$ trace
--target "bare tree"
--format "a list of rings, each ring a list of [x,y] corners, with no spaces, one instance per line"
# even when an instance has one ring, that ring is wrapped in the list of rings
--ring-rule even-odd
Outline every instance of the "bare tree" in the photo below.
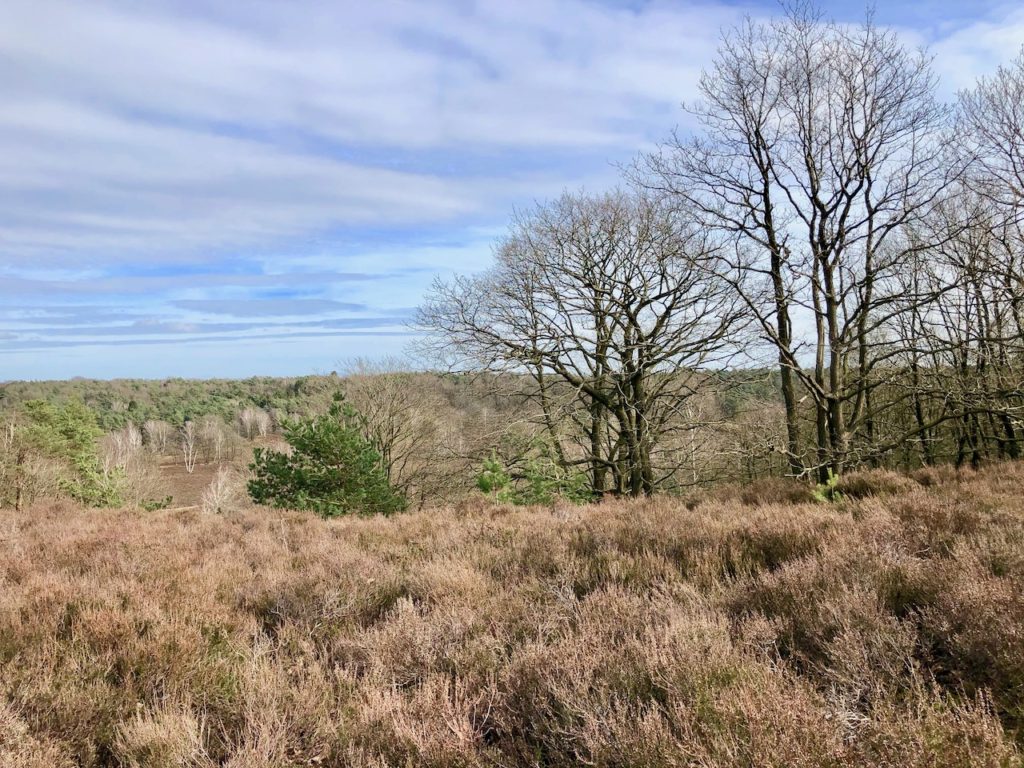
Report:
[[[125,470],[131,462],[142,451],[142,432],[130,421],[123,429],[112,432],[104,436],[101,442],[101,458],[105,474],[109,474],[118,469]]]
[[[907,227],[910,241],[928,243],[927,248],[918,250],[897,281],[906,311],[894,318],[894,338],[908,371],[891,399],[896,402],[910,401],[909,413],[891,418],[889,445],[900,445],[905,462],[910,463],[909,442],[917,445],[920,461],[929,465],[943,459],[976,466],[988,457],[1017,458],[1020,454],[1024,344],[1024,232],[1022,228],[1022,179],[1024,175],[1024,54],[1008,67],[1001,67],[993,77],[983,78],[975,89],[960,94],[954,145],[967,172],[925,219]]]
[[[419,323],[433,333],[438,349],[456,353],[456,364],[530,375],[554,455],[562,467],[586,467],[594,493],[649,494],[674,478],[681,467],[675,452],[665,451],[667,438],[683,426],[684,404],[714,377],[714,371],[735,356],[741,307],[727,287],[711,276],[707,266],[714,255],[704,235],[679,209],[647,195],[617,192],[595,197],[567,194],[552,203],[518,215],[496,251],[496,265],[481,275],[437,283],[419,313]]]
[[[380,455],[382,466],[390,484],[400,489],[407,498],[423,500],[426,495],[437,491],[439,485],[446,483],[440,424],[446,409],[434,390],[436,383],[425,376],[414,372],[401,359],[388,358],[375,362],[357,358],[349,364],[343,385],[346,398],[360,415],[365,435]]]
[[[262,409],[250,406],[242,410],[239,414],[239,424],[241,435],[252,440],[255,436],[266,437],[270,432],[272,425],[272,420],[269,414]]]
[[[219,462],[231,456],[234,447],[229,436],[229,430],[220,417],[210,415],[203,418],[198,429],[199,444],[207,460]]]
[[[998,458],[1019,458],[1024,384],[1024,329],[1020,307],[1024,296],[1020,265],[1024,250],[1016,228],[990,196],[973,191],[970,184],[956,187],[927,223],[937,244],[917,259],[904,278],[907,294],[931,297],[900,317],[896,337],[910,362],[908,379],[923,463],[931,464],[941,457],[978,466],[993,445]]]
[[[1011,65],[999,67],[994,76],[981,79],[975,89],[960,93],[957,127],[958,144],[971,165],[970,181],[977,191],[995,202],[1007,212],[1018,226],[1022,224],[1021,215],[1024,210],[1024,49]]]
[[[973,432],[992,435],[1000,457],[1018,458],[1024,404],[1021,362],[1024,357],[1024,47],[1011,65],[999,67],[994,76],[982,78],[974,89],[960,94],[957,128],[958,146],[970,169],[965,180],[974,195],[963,194],[967,213],[963,236],[953,240],[959,257],[947,261],[959,276],[963,299],[972,303],[974,311],[961,330],[972,343],[973,387],[974,419],[985,417],[991,428],[978,424]],[[963,460],[961,449],[957,455],[958,462]]]
[[[647,184],[685,201],[720,243],[718,270],[743,301],[778,359],[785,408],[791,472],[801,474],[808,462],[803,453],[800,422],[801,392],[813,402],[816,457],[809,464],[822,476],[860,458],[853,451],[853,437],[869,435],[875,414],[871,396],[875,370],[887,359],[875,341],[893,306],[892,278],[899,273],[911,246],[899,239],[905,225],[926,215],[956,170],[942,149],[948,109],[934,99],[935,80],[925,55],[908,52],[892,33],[875,27],[870,18],[858,27],[841,26],[823,18],[809,2],[789,5],[785,17],[763,25],[750,21],[726,34],[715,63],[699,82],[703,101],[688,108],[704,131],[693,138],[678,136],[641,166]]]
[[[196,462],[198,455],[198,431],[194,422],[190,420],[184,422],[180,432],[181,444],[186,472],[190,474],[194,471]]]
[[[170,423],[160,420],[147,420],[143,425],[143,432],[146,443],[151,451],[158,454],[166,453],[171,446],[174,430]]]
[[[243,495],[244,481],[235,471],[228,467],[220,467],[208,486],[202,493],[200,504],[202,511],[208,514],[223,513],[228,511],[238,504]]]

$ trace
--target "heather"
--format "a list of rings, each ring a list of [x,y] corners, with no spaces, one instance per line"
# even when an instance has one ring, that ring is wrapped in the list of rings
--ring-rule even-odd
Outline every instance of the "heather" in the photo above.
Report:
[[[517,508],[479,496],[454,506],[387,517],[321,519],[313,514],[232,507],[224,512],[83,509],[70,501],[47,501],[0,517],[0,766],[556,766],[1001,766],[1018,765],[1024,713],[1024,466],[1004,463],[978,472],[926,471],[910,477],[879,471],[847,476],[836,502],[813,501],[788,480],[700,495]]]

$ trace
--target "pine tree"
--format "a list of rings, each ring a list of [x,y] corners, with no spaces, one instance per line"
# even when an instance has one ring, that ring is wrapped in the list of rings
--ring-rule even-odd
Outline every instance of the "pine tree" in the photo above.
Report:
[[[379,455],[364,437],[359,427],[359,416],[351,406],[339,398],[325,415],[283,424],[283,434],[291,449],[290,453],[257,448],[250,468],[254,476],[247,486],[251,497],[258,503],[284,508],[312,510],[325,517],[349,514],[388,514],[405,509],[406,499],[388,484]]]

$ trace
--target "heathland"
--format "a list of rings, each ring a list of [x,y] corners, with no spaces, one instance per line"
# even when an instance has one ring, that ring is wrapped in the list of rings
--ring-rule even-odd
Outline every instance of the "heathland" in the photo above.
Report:
[[[321,519],[310,514],[238,506],[228,512],[105,510],[52,500],[3,514],[0,530],[0,765],[23,768],[78,766],[304,766],[395,765],[1000,766],[1018,764],[1024,699],[1024,466],[1008,463],[981,470],[924,469],[909,477],[881,471],[846,475],[827,501],[812,498],[806,486],[780,478],[683,497],[518,508],[477,497],[453,506],[390,517]]]
[[[928,52],[909,48],[894,30],[829,21],[812,3],[797,0],[778,17],[728,29],[686,109],[688,128],[629,166],[618,190],[568,192],[515,213],[488,266],[434,281],[415,314],[415,363],[352,363],[344,376],[209,381],[15,382],[0,385],[0,768],[278,768],[284,766],[1020,766],[1024,730],[1024,53],[945,103]]]

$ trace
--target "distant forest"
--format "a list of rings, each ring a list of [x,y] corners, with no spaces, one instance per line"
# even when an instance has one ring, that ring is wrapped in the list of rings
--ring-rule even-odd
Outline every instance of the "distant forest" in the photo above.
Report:
[[[145,454],[187,464],[189,453],[200,463],[239,459],[252,444],[274,443],[282,425],[325,413],[338,395],[356,408],[365,434],[381,456],[389,479],[417,503],[450,501],[474,490],[478,469],[491,456],[501,463],[513,483],[526,481],[531,471],[558,472],[547,433],[548,420],[528,374],[459,374],[410,371],[394,360],[376,364],[358,363],[350,373],[283,378],[257,377],[241,380],[86,380],[0,383],[0,412],[10,424],[29,404],[43,402],[59,410],[82,405],[93,418],[105,465],[125,464],[133,442]],[[716,374],[704,396],[692,402],[692,425],[678,435],[673,454],[678,465],[663,480],[661,490],[675,490],[737,478],[751,479],[785,473],[786,463],[774,444],[781,434],[780,399],[777,376],[769,369]],[[559,384],[548,393],[552,397],[572,399],[572,391]],[[195,444],[190,452],[182,448],[190,433]]]

